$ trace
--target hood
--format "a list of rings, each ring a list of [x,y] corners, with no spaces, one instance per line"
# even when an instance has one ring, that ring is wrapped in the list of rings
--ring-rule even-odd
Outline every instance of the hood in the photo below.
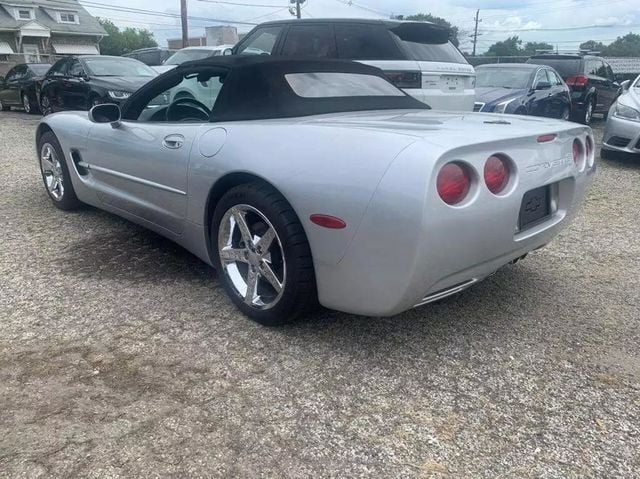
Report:
[[[129,92],[134,92],[155,77],[150,76],[148,77],[142,77],[138,76],[134,77],[106,76],[91,76],[91,82],[98,86],[102,87],[106,89],[117,90]]]
[[[476,87],[475,91],[476,93],[476,101],[486,103],[486,104],[503,101],[522,96],[527,93],[527,89],[513,89],[498,87]]]

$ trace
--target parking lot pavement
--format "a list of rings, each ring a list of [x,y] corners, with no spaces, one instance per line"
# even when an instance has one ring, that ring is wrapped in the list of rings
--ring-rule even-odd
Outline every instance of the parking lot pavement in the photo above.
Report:
[[[171,242],[114,216],[89,208],[69,215],[51,206],[41,184],[33,144],[36,117],[4,112],[0,116],[0,225],[0,476],[9,477],[347,477],[636,477],[640,468],[640,230],[637,207],[640,197],[640,161],[599,161],[596,179],[580,216],[553,244],[453,298],[388,319],[363,318],[325,311],[287,328],[267,329],[244,319],[226,298],[211,269]]]

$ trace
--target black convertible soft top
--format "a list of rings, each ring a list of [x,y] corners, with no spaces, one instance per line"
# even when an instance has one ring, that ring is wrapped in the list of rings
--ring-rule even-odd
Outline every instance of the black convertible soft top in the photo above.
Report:
[[[143,105],[166,86],[170,88],[185,75],[201,72],[222,76],[224,82],[211,113],[211,121],[229,121],[284,118],[342,112],[397,109],[429,109],[429,106],[402,92],[391,84],[380,69],[360,63],[344,60],[284,57],[273,57],[264,55],[214,57],[186,62],[151,81],[134,94],[126,104],[123,118],[136,119]],[[380,96],[301,97],[294,92],[284,75],[293,73],[349,73],[371,75],[382,78],[396,90],[396,95]]]

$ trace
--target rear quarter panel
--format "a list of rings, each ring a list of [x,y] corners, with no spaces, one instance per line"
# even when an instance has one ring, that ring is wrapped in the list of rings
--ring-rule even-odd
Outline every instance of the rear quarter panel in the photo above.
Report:
[[[354,234],[371,198],[385,171],[399,153],[416,140],[415,136],[390,133],[378,130],[298,124],[293,125],[275,121],[259,123],[239,122],[215,125],[226,130],[226,141],[217,154],[208,158],[197,152],[198,145],[194,148],[190,165],[189,178],[190,204],[188,209],[191,222],[206,224],[208,220],[203,214],[210,190],[217,181],[230,173],[249,173],[263,179],[274,186],[290,203],[302,223],[312,248],[315,262],[335,264],[341,259]],[[340,230],[325,229],[310,222],[311,214],[326,214],[342,218],[348,226]]]

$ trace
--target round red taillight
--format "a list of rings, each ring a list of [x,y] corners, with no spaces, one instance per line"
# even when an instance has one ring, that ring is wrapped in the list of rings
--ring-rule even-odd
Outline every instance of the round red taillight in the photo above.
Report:
[[[574,162],[577,166],[581,168],[584,159],[582,143],[577,139],[575,139],[573,143],[572,152],[573,150],[573,158]]]
[[[467,195],[470,189],[471,183],[471,176],[467,167],[457,162],[453,162],[445,165],[438,174],[437,179],[437,190],[439,195],[446,204],[453,205],[460,203]]]
[[[497,195],[504,190],[508,183],[510,178],[510,167],[507,159],[498,155],[493,155],[487,159],[484,169],[484,176],[485,182],[488,188],[492,193]]]

